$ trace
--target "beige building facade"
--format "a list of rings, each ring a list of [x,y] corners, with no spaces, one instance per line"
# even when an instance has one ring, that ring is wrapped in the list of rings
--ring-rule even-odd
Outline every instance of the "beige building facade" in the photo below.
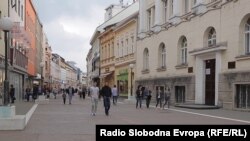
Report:
[[[99,71],[101,72],[100,79],[100,85],[101,87],[104,86],[105,82],[109,82],[108,83],[110,86],[115,84],[114,75],[115,68],[114,65],[115,61],[114,50],[114,41],[115,35],[113,31],[113,27],[115,26],[109,26],[111,27],[107,27],[106,31],[102,33],[99,37],[100,41],[100,64],[101,62],[100,66],[101,70]]]
[[[114,46],[115,58],[115,84],[118,89],[120,97],[121,96],[129,97],[134,96],[133,92],[134,72],[133,66],[135,66],[136,39],[137,31],[137,22],[138,12],[137,12],[132,15],[119,23],[115,28],[114,32],[115,32]]]
[[[187,0],[183,1],[175,0],[140,0],[139,26],[136,57],[137,57],[136,76],[136,85],[140,84],[149,87],[153,93],[153,100],[155,100],[155,96],[157,89],[165,90],[170,87],[171,93],[171,104],[187,103],[191,103],[211,105],[222,107],[226,109],[250,110],[250,17],[250,0]]]

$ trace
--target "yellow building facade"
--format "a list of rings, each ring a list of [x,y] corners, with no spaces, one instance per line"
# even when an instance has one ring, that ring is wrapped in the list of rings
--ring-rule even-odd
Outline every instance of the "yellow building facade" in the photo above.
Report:
[[[115,33],[115,45],[114,43],[115,49],[114,47],[115,55],[115,82],[119,92],[120,96],[129,97],[134,96],[134,91],[133,91],[135,72],[134,74],[135,62],[136,43],[137,21],[138,13],[135,13],[126,19],[120,22],[116,27],[114,31]]]
[[[99,36],[100,44],[100,72],[101,70],[100,79],[100,85],[101,87],[104,86],[105,82],[108,82],[109,84],[109,86],[111,86],[115,84],[115,76],[114,78],[115,69],[114,62],[115,64],[114,47],[114,41],[115,35],[113,29],[114,25],[110,25],[112,26],[107,27],[105,31]]]

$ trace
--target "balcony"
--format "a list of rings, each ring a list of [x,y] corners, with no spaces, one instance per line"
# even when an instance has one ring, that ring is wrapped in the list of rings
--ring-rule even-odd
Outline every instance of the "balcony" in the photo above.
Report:
[[[22,49],[12,48],[10,50],[10,63],[14,68],[15,69],[22,70],[20,71],[27,72],[28,61],[28,57],[20,50]]]

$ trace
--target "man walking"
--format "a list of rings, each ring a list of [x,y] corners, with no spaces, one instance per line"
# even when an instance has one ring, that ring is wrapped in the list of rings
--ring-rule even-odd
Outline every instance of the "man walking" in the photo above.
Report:
[[[69,104],[71,104],[72,98],[74,94],[74,88],[70,86],[69,87],[67,91],[69,98]]]
[[[90,94],[92,105],[92,110],[91,108],[92,116],[95,116],[97,111],[98,100],[99,96],[99,87],[98,89],[97,84],[95,81],[94,84],[91,88],[90,86]]]
[[[109,115],[110,104],[110,100],[112,93],[111,89],[108,85],[108,82],[105,82],[105,86],[102,88],[101,93],[102,94],[104,103],[106,117],[107,116]]]
[[[118,91],[116,85],[114,85],[114,88],[113,86],[112,90],[113,104],[116,105],[117,103],[118,95]]]

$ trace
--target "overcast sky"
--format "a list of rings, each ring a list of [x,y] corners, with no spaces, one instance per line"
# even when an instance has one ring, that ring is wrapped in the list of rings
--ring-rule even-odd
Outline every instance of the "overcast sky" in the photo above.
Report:
[[[86,72],[86,56],[90,47],[90,40],[97,26],[103,23],[104,21],[105,8],[112,4],[118,4],[120,0],[33,0],[39,17],[42,23],[50,45],[51,45],[53,53],[56,53],[63,57],[67,61],[73,61],[77,63],[76,66],[80,68],[84,72]],[[124,3],[130,2],[133,0],[124,0]]]

